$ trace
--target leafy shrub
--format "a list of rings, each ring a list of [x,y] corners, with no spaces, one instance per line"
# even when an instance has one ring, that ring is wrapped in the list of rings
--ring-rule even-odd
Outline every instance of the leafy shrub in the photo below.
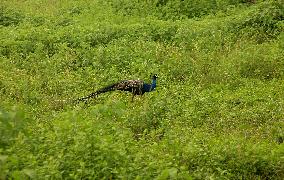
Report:
[[[1,110],[0,113],[0,136],[1,134],[0,143],[0,147],[3,148],[12,144],[13,144],[19,133],[24,133],[26,126],[29,122],[29,120],[24,116],[23,112],[18,111],[10,112],[6,112],[3,110]]]
[[[0,26],[6,26],[17,25],[24,19],[24,15],[19,12],[13,11],[6,8],[2,6],[0,8]]]
[[[265,41],[267,39],[278,36],[282,30],[281,29],[278,25],[284,17],[283,8],[280,1],[267,1],[269,2],[264,2],[258,5],[256,9],[248,14],[245,18],[241,20],[235,28],[235,30],[237,30],[242,34],[247,34],[248,37],[255,37],[257,42],[261,43]]]

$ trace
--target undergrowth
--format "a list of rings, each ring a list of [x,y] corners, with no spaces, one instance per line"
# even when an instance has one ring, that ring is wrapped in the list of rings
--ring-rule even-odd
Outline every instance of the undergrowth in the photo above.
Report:
[[[284,179],[283,117],[284,97],[284,63],[283,4],[280,0],[276,1],[239,0],[233,1],[206,0],[198,1],[160,0],[142,1],[14,1],[4,1],[0,6],[0,137],[0,179],[250,179]],[[85,103],[73,104],[68,100],[84,96],[97,89],[123,79],[143,79],[147,82],[151,73],[159,74],[157,90],[135,98],[133,103],[129,94],[118,92],[107,93]]]

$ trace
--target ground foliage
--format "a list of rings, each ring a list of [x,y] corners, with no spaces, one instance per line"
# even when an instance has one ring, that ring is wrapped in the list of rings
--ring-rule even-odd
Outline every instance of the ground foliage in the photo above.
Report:
[[[33,1],[3,0],[0,7],[0,179],[210,179],[283,179],[284,175],[284,108],[284,64],[283,3],[279,0],[262,1],[252,0],[194,0],[190,1],[168,0],[106,0],[51,1],[41,0]],[[131,95],[124,93],[107,93],[85,104],[73,104],[68,100],[83,96],[99,88],[122,79],[149,79],[150,73],[157,73],[159,77],[157,90],[131,101]]]

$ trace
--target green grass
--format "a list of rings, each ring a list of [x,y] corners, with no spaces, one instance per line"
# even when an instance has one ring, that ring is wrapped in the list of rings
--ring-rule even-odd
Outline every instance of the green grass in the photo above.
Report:
[[[40,0],[36,1],[3,1],[0,6],[0,179],[195,179],[284,179],[284,61],[283,6],[281,1],[234,1],[230,0],[220,1],[206,0],[189,2],[176,0],[160,1],[51,1]],[[132,103],[130,94],[118,92],[106,93],[84,104],[72,104],[67,100],[84,96],[97,89],[122,79],[141,79],[148,80],[151,73],[157,73],[159,77],[157,90],[137,98]]]

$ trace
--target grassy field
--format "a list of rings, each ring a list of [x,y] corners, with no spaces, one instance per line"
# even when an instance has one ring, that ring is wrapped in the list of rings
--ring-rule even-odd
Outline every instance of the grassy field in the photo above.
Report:
[[[151,0],[147,1],[131,0],[78,0],[74,1],[38,0],[2,0],[0,6],[0,179],[155,179],[159,180],[172,179],[284,179],[284,9],[282,0],[193,0],[189,1],[171,0]],[[106,93],[86,103],[72,104],[67,100],[82,97],[102,87],[123,79],[142,79],[148,82],[151,72],[159,75],[157,90],[131,101],[131,94],[120,92]]]

